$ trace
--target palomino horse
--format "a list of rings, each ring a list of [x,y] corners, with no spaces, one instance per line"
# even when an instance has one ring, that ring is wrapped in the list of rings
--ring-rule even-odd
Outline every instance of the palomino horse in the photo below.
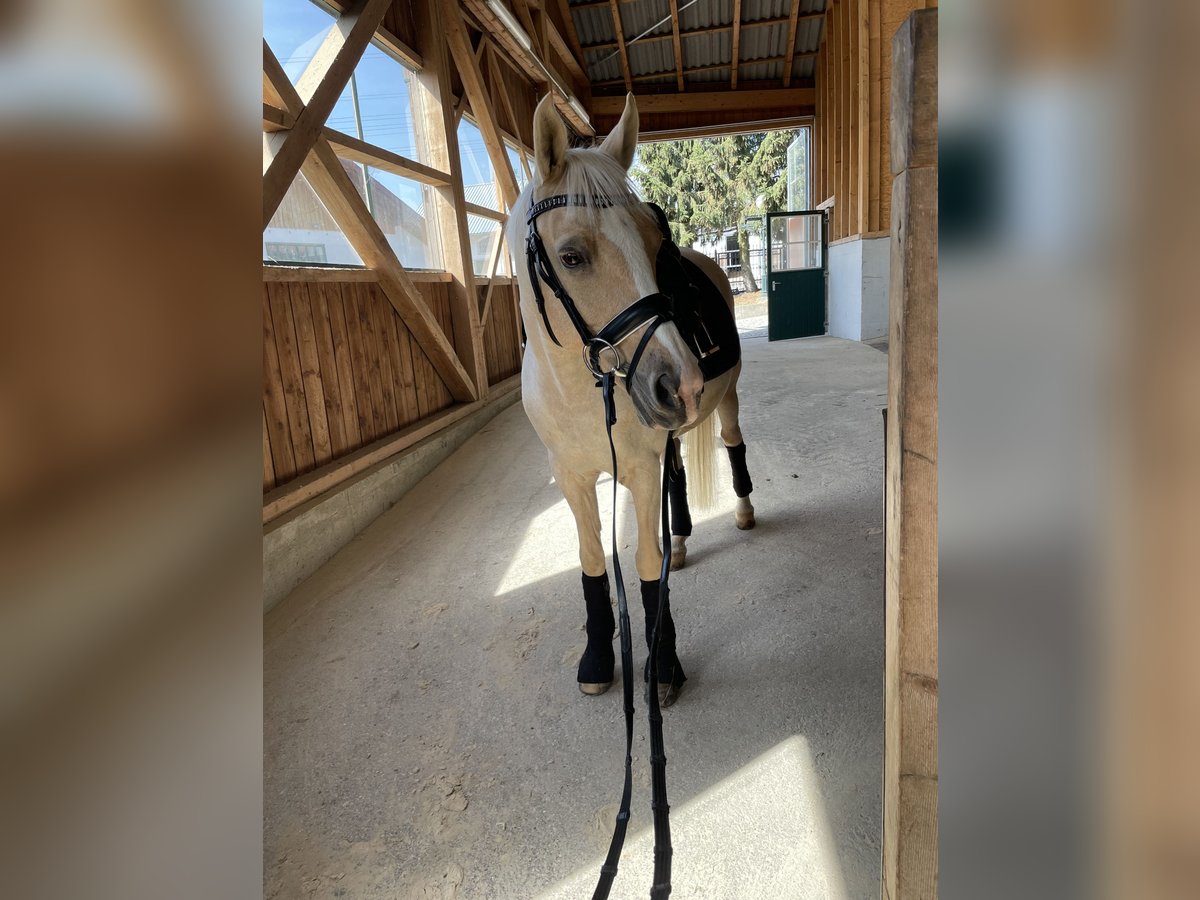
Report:
[[[508,228],[509,248],[538,248],[527,267],[518,259],[521,313],[527,337],[522,373],[523,403],[530,420],[549,453],[550,468],[576,520],[587,622],[587,645],[579,664],[578,681],[584,694],[602,694],[614,682],[614,623],[596,493],[598,475],[613,470],[596,370],[615,366],[627,389],[615,391],[616,421],[611,430],[622,483],[632,495],[638,528],[636,561],[649,639],[659,603],[658,582],[662,560],[657,528],[661,498],[660,472],[669,432],[687,436],[688,461],[698,499],[711,498],[714,465],[711,415],[716,411],[734,475],[737,528],[748,529],[755,525],[743,441],[738,422],[737,381],[741,368],[732,319],[733,300],[727,277],[713,261],[689,249],[681,252],[696,280],[713,282],[718,313],[722,296],[729,313],[725,353],[734,350],[735,365],[706,383],[694,341],[685,339],[677,307],[692,301],[660,293],[659,253],[665,237],[655,209],[639,201],[627,176],[639,135],[635,98],[629,93],[620,123],[598,148],[569,148],[567,131],[549,96],[539,103],[534,120],[536,175],[517,200]],[[663,706],[673,703],[686,677],[678,657],[669,604],[663,606],[657,655],[658,697]],[[669,477],[672,528],[671,569],[683,565],[690,526],[684,475],[676,442]],[[606,336],[591,359],[584,359],[571,333]],[[645,303],[667,304],[660,316],[629,314]],[[626,323],[614,333],[613,323]]]

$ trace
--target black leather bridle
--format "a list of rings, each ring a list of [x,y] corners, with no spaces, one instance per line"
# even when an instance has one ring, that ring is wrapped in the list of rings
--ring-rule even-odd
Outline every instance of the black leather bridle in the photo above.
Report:
[[[537,228],[536,219],[549,210],[569,206],[587,206],[587,197],[559,194],[532,204],[528,215],[527,262],[534,298],[550,339],[561,347],[547,316],[541,282],[546,284],[561,304],[584,345],[584,361],[601,390],[612,465],[613,500],[612,553],[617,598],[626,732],[626,750],[623,792],[608,852],[592,900],[607,900],[614,881],[630,817],[632,791],[633,695],[633,661],[630,619],[617,548],[616,520],[618,472],[612,425],[616,423],[615,379],[625,379],[627,391],[645,349],[658,326],[675,318],[673,297],[660,291],[643,297],[623,309],[596,333],[592,332],[555,272]],[[652,810],[655,836],[653,881],[650,894],[652,900],[665,900],[671,892],[671,866],[672,852],[665,774],[666,764],[658,688],[657,656],[663,607],[668,588],[670,553],[668,502],[668,473],[676,466],[674,432],[669,430],[665,446],[661,500],[662,560],[658,585],[658,606],[650,643],[648,709],[651,754]],[[620,345],[641,329],[645,330],[627,364],[621,356]],[[650,203],[663,233],[663,240],[674,247],[664,211]],[[604,209],[615,205],[608,197],[593,196],[590,204]]]
[[[527,265],[537,307],[550,338],[557,346],[562,346],[550,324],[541,285],[544,281],[561,304],[584,346],[584,360],[590,372],[598,379],[607,371],[625,380],[628,389],[644,350],[658,327],[674,318],[674,301],[667,293],[657,292],[642,297],[623,309],[598,331],[593,333],[558,277],[537,228],[537,218],[549,210],[570,206],[613,207],[615,202],[606,197],[594,194],[590,199],[577,195],[558,194],[544,199],[532,205],[527,217],[528,231],[526,246]],[[641,329],[645,330],[627,364],[622,359],[618,346]],[[658,217],[666,242],[671,240],[665,216],[658,207],[648,203]],[[611,365],[606,368],[604,357],[611,354]]]

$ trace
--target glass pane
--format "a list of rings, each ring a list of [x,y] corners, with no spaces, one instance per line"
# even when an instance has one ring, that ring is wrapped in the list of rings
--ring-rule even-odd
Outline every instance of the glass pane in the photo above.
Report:
[[[527,182],[524,167],[522,166],[519,152],[511,146],[506,145],[506,151],[519,188],[523,189]]]
[[[327,121],[328,126],[398,154],[423,161],[423,154],[418,151],[414,127],[412,84],[416,74],[373,42],[365,52]],[[322,43],[333,22],[333,16],[310,0],[264,0],[263,11],[264,36],[292,82],[296,83]]]
[[[386,171],[346,160],[341,161],[402,265],[408,268],[441,269],[441,256],[439,243],[435,237],[433,224],[427,212],[433,208],[426,195],[429,187]]]
[[[495,244],[500,228],[500,223],[489,218],[468,214],[467,218],[471,245],[473,268],[476,276],[487,277],[491,274],[490,265]],[[504,274],[504,262],[502,258],[498,266],[498,274]]]
[[[821,217],[814,214],[770,218],[771,267],[773,271],[784,271],[817,268],[822,267],[821,246]]]
[[[302,173],[298,173],[267,228],[263,231],[263,261],[286,264],[360,266],[362,262],[309,184]]]
[[[423,161],[423,153],[419,152],[415,136],[412,87],[416,76],[410,69],[372,43],[357,65],[348,87],[327,122],[330,127],[400,155]],[[355,112],[355,101],[357,101],[357,118]]]
[[[459,152],[464,184],[465,197],[468,202],[498,210],[500,205],[494,173],[481,133],[477,127],[464,117],[460,122],[458,132]]]
[[[295,84],[323,41],[334,20],[332,15],[309,0],[263,0],[263,36],[291,80]]]

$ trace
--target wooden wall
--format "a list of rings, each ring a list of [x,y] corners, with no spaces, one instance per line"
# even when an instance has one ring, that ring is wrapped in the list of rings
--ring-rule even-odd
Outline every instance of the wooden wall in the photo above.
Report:
[[[834,198],[830,218],[829,241],[855,236],[889,233],[892,180],[889,161],[889,133],[892,38],[907,16],[915,9],[938,6],[936,0],[829,0],[816,68],[816,114],[814,124],[813,194],[816,204]]]
[[[454,405],[450,392],[379,287],[371,282],[295,282],[264,282],[263,299],[264,371],[263,487],[264,493]],[[498,384],[520,371],[519,329],[511,282],[497,279],[484,337],[489,385]],[[420,291],[452,344],[454,333],[448,281],[421,282]],[[487,286],[478,291],[481,306]]]

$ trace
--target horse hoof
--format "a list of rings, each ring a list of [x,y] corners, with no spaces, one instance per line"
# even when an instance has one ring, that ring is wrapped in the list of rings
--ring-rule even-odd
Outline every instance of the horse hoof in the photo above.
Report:
[[[682,684],[678,685],[667,685],[659,684],[657,688],[660,707],[665,708],[671,706],[677,700],[682,688]]]
[[[683,568],[686,563],[687,550],[685,542],[686,538],[682,536],[672,536],[670,564],[670,570],[675,571]]]
[[[595,696],[600,695],[608,691],[612,684],[612,681],[603,683],[589,683],[579,682],[579,688],[584,695]]]
[[[748,497],[738,498],[735,510],[735,519],[736,525],[739,530],[750,530],[756,525],[753,506],[750,502]]]

